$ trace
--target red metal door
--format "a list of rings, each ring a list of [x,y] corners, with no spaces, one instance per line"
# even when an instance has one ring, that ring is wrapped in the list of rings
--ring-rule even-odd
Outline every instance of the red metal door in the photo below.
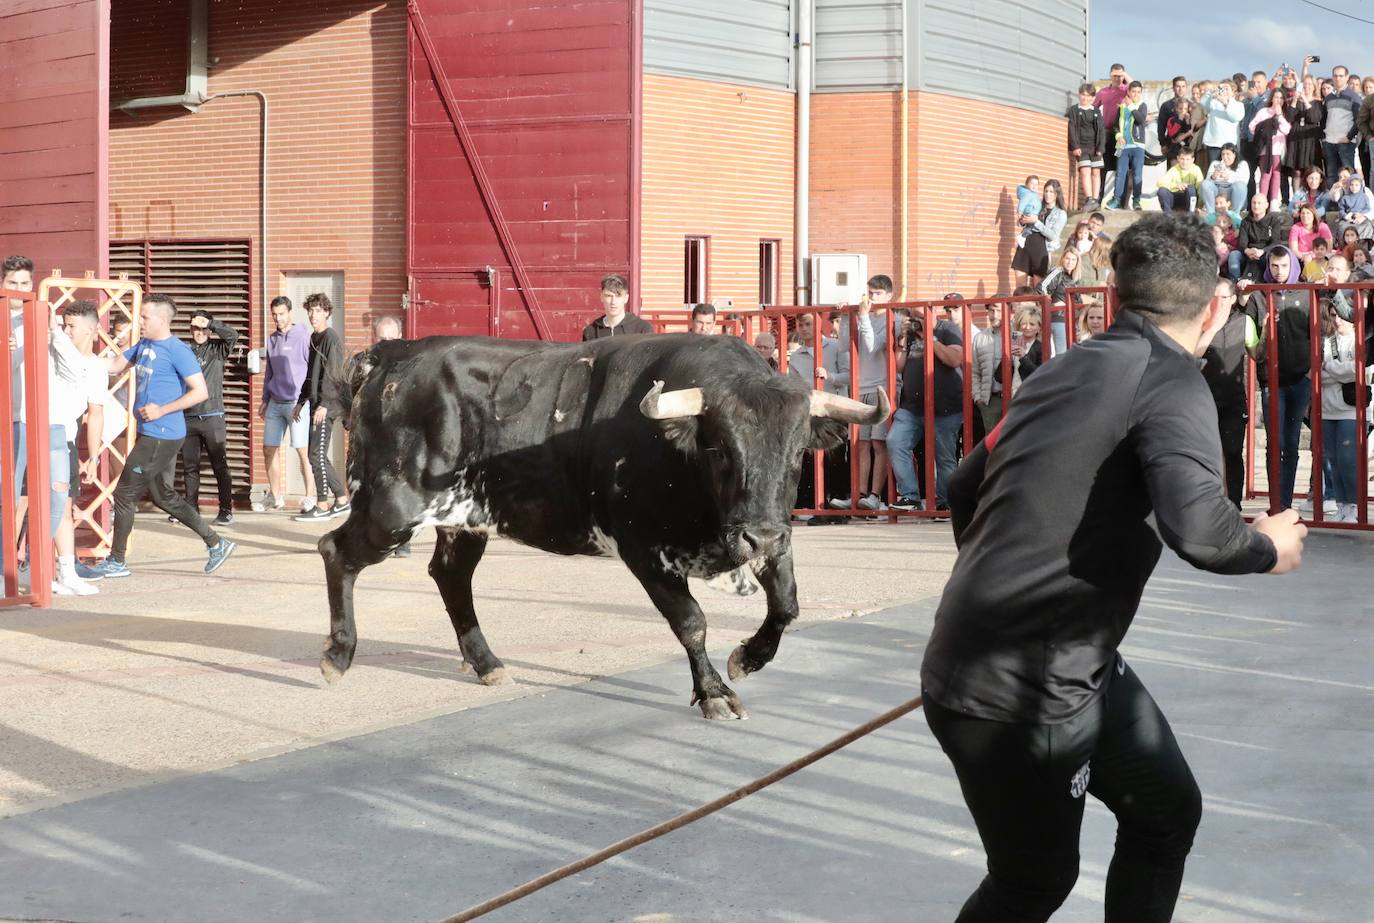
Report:
[[[34,259],[38,279],[59,268],[69,277],[79,277],[89,269],[99,278],[107,275],[107,165],[109,42],[109,0],[0,0],[0,256],[19,253]]]
[[[407,271],[411,281],[409,330],[415,335],[485,333],[496,336],[571,339],[599,312],[599,279],[609,272],[628,274],[636,305],[639,233],[639,115],[642,62],[641,0],[600,0],[554,5],[542,0],[411,0],[409,7],[408,194]]]

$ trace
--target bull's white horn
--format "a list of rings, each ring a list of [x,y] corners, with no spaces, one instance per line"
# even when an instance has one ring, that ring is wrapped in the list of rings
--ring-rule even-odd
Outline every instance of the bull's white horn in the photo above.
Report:
[[[887,419],[891,411],[890,401],[884,389],[879,388],[877,392],[877,405],[873,406],[828,392],[813,390],[810,395],[810,415],[824,417],[851,424],[871,425],[883,422]]]
[[[640,410],[647,418],[659,420],[698,416],[704,412],[704,397],[701,388],[692,388],[663,392],[664,381],[655,381],[654,385],[641,401]]]

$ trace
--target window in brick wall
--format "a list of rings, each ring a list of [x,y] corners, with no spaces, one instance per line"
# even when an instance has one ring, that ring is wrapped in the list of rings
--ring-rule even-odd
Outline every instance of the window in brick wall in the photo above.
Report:
[[[778,305],[779,254],[780,250],[780,241],[776,239],[760,240],[759,247],[758,268],[759,270],[758,283],[759,305]]]
[[[683,301],[686,306],[709,301],[709,237],[699,236],[689,236],[685,238],[684,263],[684,292]]]
[[[247,501],[251,486],[251,461],[254,412],[245,355],[252,347],[256,330],[252,317],[251,242],[245,239],[213,240],[118,240],[109,242],[110,269],[113,274],[124,272],[148,291],[171,295],[179,308],[172,324],[172,334],[191,344],[190,321],[192,312],[201,308],[238,331],[239,339],[225,364],[223,389],[227,442],[226,449],[236,501]],[[206,453],[202,453],[200,501],[213,506],[216,495],[215,479]],[[178,461],[177,490],[182,490],[182,478]]]

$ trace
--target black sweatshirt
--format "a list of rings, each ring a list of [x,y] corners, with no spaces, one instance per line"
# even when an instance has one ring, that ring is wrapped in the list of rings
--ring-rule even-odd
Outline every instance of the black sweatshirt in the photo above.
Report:
[[[297,403],[298,407],[309,401],[312,411],[317,407],[329,404],[324,399],[331,393],[333,376],[337,375],[343,360],[343,344],[338,334],[331,328],[327,328],[322,332],[311,332],[307,371]]]
[[[206,382],[208,394],[207,399],[185,411],[187,416],[206,416],[224,413],[223,392],[224,365],[239,337],[237,330],[210,317],[209,330],[217,339],[210,338],[203,344],[197,344],[193,341],[188,344],[199,363]]]
[[[1267,538],[1249,528],[1225,494],[1216,408],[1194,359],[1140,314],[1123,310],[1111,329],[1053,359],[1019,390],[990,453],[980,446],[952,475],[949,494],[961,550],[942,597],[921,669],[923,693],[950,710],[1002,722],[1059,723],[1073,717],[1106,689],[1116,656],[1162,548],[1159,536],[1193,566],[1221,574],[1265,572],[1276,564],[1276,550]],[[1147,522],[1153,511],[1160,535]]]

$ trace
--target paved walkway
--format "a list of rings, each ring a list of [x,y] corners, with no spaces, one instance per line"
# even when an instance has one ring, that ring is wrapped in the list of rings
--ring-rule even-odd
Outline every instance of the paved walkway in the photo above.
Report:
[[[225,671],[123,679],[106,689],[183,684],[208,696],[199,703],[151,691],[145,722],[110,731],[126,739],[165,736],[151,716],[188,714],[203,725],[236,724],[234,698],[265,687],[257,723],[280,734],[302,710],[297,697],[324,697],[351,716],[365,710],[355,699],[421,680],[438,715],[422,720],[407,698],[391,727],[211,771],[123,776],[116,791],[67,790],[68,804],[29,805],[0,823],[0,918],[64,920],[434,920],[736,787],[911,696],[933,606],[929,599],[843,620],[812,619],[786,636],[776,663],[738,686],[754,717],[742,723],[707,723],[689,708],[681,653],[654,653],[661,663],[581,681],[582,672],[517,699],[492,701],[524,687],[490,691],[452,674],[452,653],[408,640],[388,655],[412,660],[387,666],[384,656],[331,691],[318,690],[296,629],[256,636],[248,615],[189,623],[202,647],[181,649],[162,630],[182,616],[161,616],[155,632],[107,631],[97,653],[155,647],[159,662]],[[1374,919],[1374,700],[1370,541],[1359,535],[1315,535],[1306,570],[1293,578],[1218,578],[1167,560],[1149,589],[1126,654],[1173,722],[1206,795],[1206,811],[1176,919],[1192,921],[1358,921]],[[948,765],[917,714],[721,813],[495,914],[492,921],[948,921],[981,874],[982,857]],[[803,585],[815,586],[845,537],[862,559],[885,565],[866,577],[914,588],[949,536],[944,527],[853,527],[800,533]],[[1092,803],[1086,820],[1080,885],[1056,920],[1097,921],[1112,832],[1109,815]],[[492,596],[528,596],[526,619],[550,605],[544,588],[558,584],[574,610],[587,568],[614,585],[614,568],[538,557],[519,585],[484,588]],[[68,758],[84,778],[90,761],[73,734],[15,771],[8,738],[0,762],[13,777],[54,788]],[[73,680],[50,683],[32,706],[66,713],[47,732],[61,739]],[[715,633],[718,664],[750,618]],[[542,676],[555,653],[536,652],[515,672]],[[650,618],[602,602],[622,631]],[[539,630],[560,658],[568,649],[549,614]],[[439,615],[430,589],[424,598],[426,624]],[[448,698],[456,686],[483,700]],[[169,759],[184,747],[167,737]],[[279,647],[289,660],[264,658]]]

